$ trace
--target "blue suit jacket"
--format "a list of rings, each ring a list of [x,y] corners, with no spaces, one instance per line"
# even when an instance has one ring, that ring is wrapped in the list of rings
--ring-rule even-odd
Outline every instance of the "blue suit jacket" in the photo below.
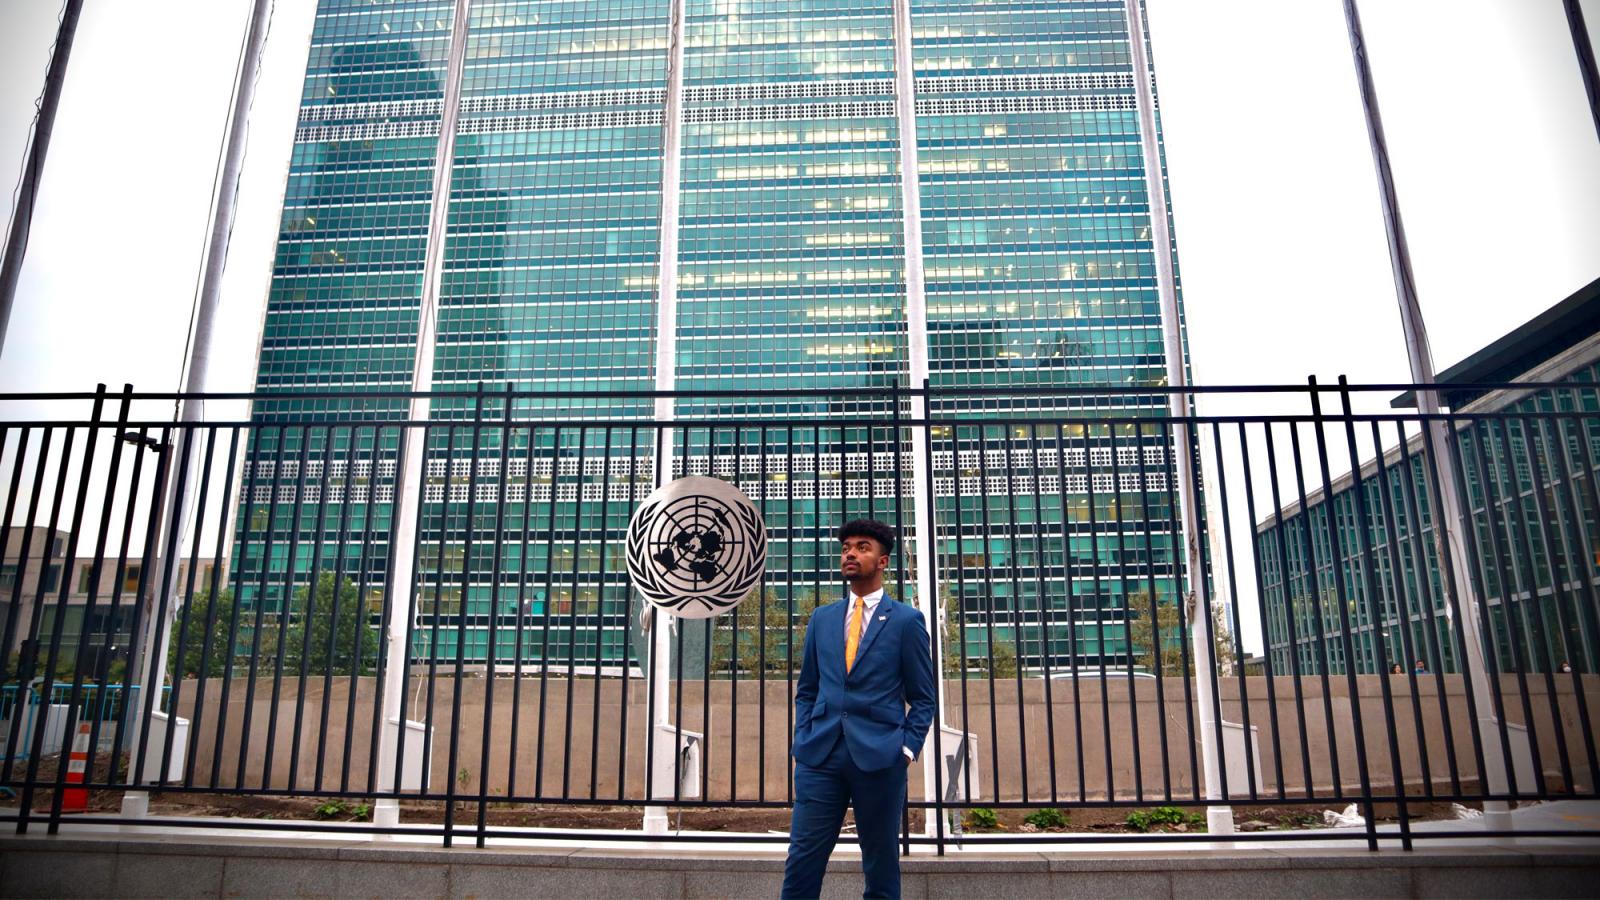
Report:
[[[796,691],[793,755],[797,761],[814,766],[822,766],[842,730],[852,761],[864,772],[905,764],[902,746],[918,755],[936,712],[935,681],[929,638],[920,612],[885,595],[875,610],[848,676],[844,667],[845,632],[849,608],[848,598],[817,608],[808,625],[801,672]]]

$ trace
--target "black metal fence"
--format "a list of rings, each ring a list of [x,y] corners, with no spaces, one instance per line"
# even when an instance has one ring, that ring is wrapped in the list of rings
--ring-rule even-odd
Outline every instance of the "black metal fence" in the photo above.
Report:
[[[2,785],[18,795],[5,820],[57,828],[70,806],[74,743],[94,808],[76,821],[123,822],[105,804],[126,790],[157,791],[171,824],[388,831],[462,837],[572,836],[513,815],[528,809],[625,810],[720,810],[728,832],[792,804],[792,691],[809,612],[840,596],[834,529],[849,517],[876,516],[902,532],[890,591],[932,613],[932,648],[943,674],[941,720],[926,745],[937,765],[913,768],[906,843],[1126,839],[1102,830],[975,833],[973,813],[1172,807],[1319,811],[1356,803],[1366,826],[1317,835],[1367,841],[1485,833],[1447,822],[1449,805],[1595,797],[1600,561],[1600,397],[1594,384],[1512,385],[1438,419],[1364,409],[1409,386],[1316,386],[1194,390],[1209,414],[1168,415],[1166,389],[869,389],[841,397],[796,391],[681,395],[678,421],[651,420],[648,394],[547,395],[488,389],[435,395],[428,421],[364,414],[376,394],[213,395],[211,405],[251,399],[253,414],[188,426],[170,422],[170,393],[0,397],[0,477],[7,478],[0,578]],[[628,585],[621,535],[670,453],[672,474],[709,474],[737,484],[762,511],[771,537],[764,585],[731,615],[672,625],[669,656],[653,665],[649,627],[660,627]],[[199,819],[204,803],[239,797],[313,799],[361,821],[373,802],[404,800],[401,825]],[[1462,556],[1441,552],[1447,477],[1466,501]],[[394,546],[405,490],[415,491],[415,540]],[[402,484],[399,464],[407,441],[423,442],[422,471]],[[1304,831],[1263,829],[1231,839],[1296,840]],[[393,583],[399,554],[415,559],[412,583]],[[1182,842],[1216,837],[1193,829],[1148,835]],[[1192,501],[1203,526],[1186,536],[1181,509]],[[1186,541],[1197,542],[1204,572],[1188,571]],[[384,624],[393,623],[404,653],[389,654]]]

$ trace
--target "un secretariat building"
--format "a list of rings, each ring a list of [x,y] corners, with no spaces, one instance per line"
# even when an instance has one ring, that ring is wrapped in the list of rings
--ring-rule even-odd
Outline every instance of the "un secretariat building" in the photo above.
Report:
[[[904,517],[933,494],[939,586],[974,656],[1009,641],[1025,666],[1128,662],[1127,612],[1174,593],[1171,436],[1158,428],[1087,424],[1099,416],[1159,415],[1163,396],[1050,394],[1039,387],[1163,385],[1165,367],[1151,225],[1168,203],[1148,191],[1136,94],[1152,73],[1133,71],[1127,4],[1119,0],[321,0],[312,40],[259,361],[258,389],[325,395],[255,404],[257,423],[405,418],[403,397],[327,398],[327,392],[405,391],[410,384],[425,282],[439,284],[433,386],[464,395],[433,402],[434,419],[512,418],[528,428],[431,430],[421,500],[414,654],[427,658],[495,660],[623,662],[631,658],[629,600],[620,536],[633,506],[654,483],[655,432],[624,424],[653,417],[651,391],[668,365],[676,391],[722,393],[674,400],[680,421],[741,421],[742,427],[674,429],[674,471],[719,474],[761,500],[772,536],[767,607],[800,609],[836,594],[834,529],[845,516]],[[331,427],[301,435],[259,427],[252,436],[234,548],[240,605],[274,615],[316,566],[359,582],[376,614],[395,505],[395,433]],[[932,383],[928,484],[911,485],[913,448],[888,422],[912,406],[883,390]],[[1037,426],[948,424],[1021,411],[1080,421]],[[456,116],[450,172],[436,179],[443,121]],[[739,396],[770,388],[816,390],[810,397]],[[665,304],[675,332],[664,353],[657,322]],[[515,398],[473,399],[480,381]],[[883,427],[849,425],[877,415]]]

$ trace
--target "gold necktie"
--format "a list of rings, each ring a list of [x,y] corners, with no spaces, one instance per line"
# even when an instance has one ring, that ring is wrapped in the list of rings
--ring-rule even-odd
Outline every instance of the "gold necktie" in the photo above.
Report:
[[[864,611],[864,598],[857,597],[852,613],[847,634],[847,642],[845,651],[847,675],[853,667],[861,637]]]

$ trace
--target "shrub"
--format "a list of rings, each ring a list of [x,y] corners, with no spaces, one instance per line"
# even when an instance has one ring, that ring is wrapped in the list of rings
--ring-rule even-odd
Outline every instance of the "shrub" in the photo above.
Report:
[[[329,819],[347,814],[349,810],[343,801],[337,800],[331,800],[321,804],[315,808],[314,815],[319,819]]]
[[[1132,829],[1142,833],[1165,826],[1186,826],[1203,824],[1203,818],[1197,815],[1189,814],[1175,807],[1163,806],[1147,810],[1137,810],[1127,815],[1126,824]]]
[[[1067,817],[1061,810],[1054,808],[1042,808],[1029,813],[1024,820],[1027,824],[1040,828],[1060,828],[1067,826]]]
[[[996,813],[990,808],[971,808],[966,815],[966,823],[969,828],[995,828],[999,825]]]

